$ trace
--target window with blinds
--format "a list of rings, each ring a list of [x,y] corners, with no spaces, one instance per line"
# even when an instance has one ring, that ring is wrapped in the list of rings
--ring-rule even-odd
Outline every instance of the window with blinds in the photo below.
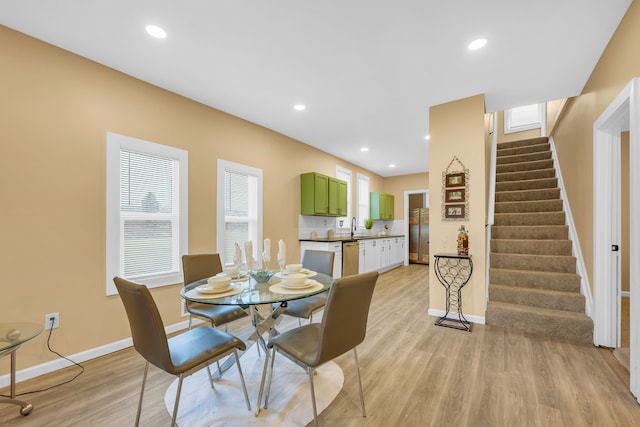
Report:
[[[260,259],[257,255],[261,253],[262,233],[262,170],[243,165],[222,160],[218,160],[218,250],[224,265],[232,264],[235,252],[235,243],[239,244],[242,249],[245,242],[252,241],[254,250],[253,258]]]
[[[182,282],[180,255],[186,252],[186,200],[186,173],[187,163],[185,151],[115,134],[108,134],[107,143],[108,150],[107,161],[108,180],[107,185],[107,267],[107,293],[114,290],[112,278],[118,276],[143,283],[151,287]]]
[[[370,217],[370,185],[369,177],[361,174],[357,174],[357,186],[358,208],[358,217],[357,219],[359,227],[364,227],[364,221]]]

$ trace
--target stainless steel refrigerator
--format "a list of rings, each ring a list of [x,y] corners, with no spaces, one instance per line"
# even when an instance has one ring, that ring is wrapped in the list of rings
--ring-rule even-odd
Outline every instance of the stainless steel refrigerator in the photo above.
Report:
[[[429,264],[429,208],[418,208],[416,209],[412,209],[409,214],[409,263]]]

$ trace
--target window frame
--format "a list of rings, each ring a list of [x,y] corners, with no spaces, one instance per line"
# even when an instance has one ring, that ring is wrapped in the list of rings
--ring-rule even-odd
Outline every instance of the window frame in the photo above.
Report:
[[[217,229],[216,242],[217,251],[220,255],[223,265],[225,257],[224,251],[225,219],[224,205],[225,189],[225,172],[232,172],[254,176],[257,180],[256,211],[256,240],[252,242],[253,250],[258,256],[257,261],[261,262],[263,239],[263,173],[262,169],[257,168],[242,164],[221,159],[217,159],[217,188],[216,225]],[[242,246],[242,242],[238,242]]]
[[[129,279],[143,282],[147,287],[152,288],[177,284],[183,282],[182,267],[179,258],[188,251],[188,151],[111,132],[107,132],[106,137],[106,281],[106,296],[118,294],[113,281],[114,276],[121,276],[125,278],[121,273],[122,254],[121,249],[121,234],[120,177],[120,154],[123,150],[172,159],[178,162],[177,186],[178,194],[178,248],[177,271],[167,274],[152,274]]]
[[[535,129],[542,128],[542,124],[544,119],[544,104],[532,104],[524,106],[508,109],[504,111],[504,135],[512,133]],[[529,122],[525,124],[519,125],[512,125],[513,117],[513,110],[521,109],[522,108],[533,107],[533,106],[537,107],[537,121]]]

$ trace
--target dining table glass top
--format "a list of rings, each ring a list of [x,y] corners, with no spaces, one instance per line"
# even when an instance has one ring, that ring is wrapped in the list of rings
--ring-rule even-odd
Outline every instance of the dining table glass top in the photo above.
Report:
[[[239,279],[232,279],[229,291],[217,293],[201,293],[196,288],[207,284],[207,278],[188,284],[180,291],[181,296],[189,301],[215,305],[225,305],[246,306],[264,304],[279,303],[308,297],[328,291],[333,283],[333,278],[322,273],[309,272],[307,281],[309,286],[293,289],[283,287],[283,273],[276,273],[268,282],[260,283],[247,274],[241,274]]]
[[[43,328],[41,324],[26,322],[0,322],[0,352],[7,350],[20,345],[25,342],[33,338],[42,332]]]

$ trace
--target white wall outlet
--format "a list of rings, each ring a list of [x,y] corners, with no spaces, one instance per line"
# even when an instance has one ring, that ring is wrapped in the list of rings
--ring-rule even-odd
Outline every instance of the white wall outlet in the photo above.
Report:
[[[59,313],[55,312],[57,313],[53,313],[47,314],[45,316],[45,330],[59,328]]]

